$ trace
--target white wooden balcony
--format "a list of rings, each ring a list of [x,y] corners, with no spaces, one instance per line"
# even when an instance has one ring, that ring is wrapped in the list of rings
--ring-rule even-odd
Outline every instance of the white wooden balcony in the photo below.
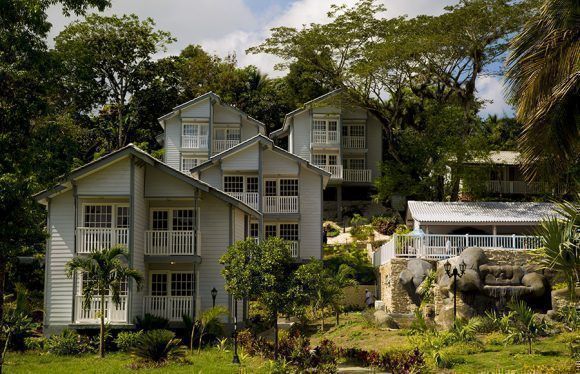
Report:
[[[195,231],[191,230],[180,231],[176,230],[150,230],[145,232],[145,255],[156,256],[171,256],[196,255],[196,250]]]
[[[257,193],[245,192],[227,192],[228,194],[237,199],[243,202],[249,206],[257,210],[259,209],[259,194]]]
[[[535,182],[515,181],[493,180],[488,181],[486,186],[488,192],[492,193],[511,194],[537,194],[550,193],[552,192],[548,184],[544,182]]]
[[[339,142],[339,138],[338,131],[313,131],[312,136],[312,144],[323,145],[337,145]]]
[[[144,313],[146,313],[165,318],[172,322],[181,322],[183,315],[193,316],[193,296],[144,296]]]
[[[182,148],[191,149],[207,149],[208,147],[208,136],[206,135],[182,135]]]
[[[77,227],[76,231],[77,249],[77,253],[84,254],[110,248],[117,245],[121,245],[128,246],[129,230],[128,228],[104,228],[82,227]]]
[[[371,170],[369,169],[344,169],[343,172],[343,177],[345,181],[352,182],[363,182],[367,183],[371,182]]]
[[[75,323],[100,323],[101,303],[100,297],[96,297],[92,299],[89,305],[83,305],[83,296],[78,294],[75,298]],[[112,301],[111,296],[106,296],[104,300],[105,322],[110,323],[127,323],[128,321],[127,296],[121,296],[120,304],[117,305]]]
[[[342,179],[343,177],[343,169],[342,165],[317,165],[317,166],[330,173],[331,173],[331,179]]]
[[[343,148],[350,149],[365,149],[366,147],[366,140],[364,136],[343,136],[341,141],[342,143]]]
[[[214,154],[216,154],[222,152],[235,146],[240,143],[240,140],[214,140],[213,143],[213,148],[212,150]]]
[[[414,258],[445,259],[459,255],[465,248],[474,247],[485,249],[526,250],[539,248],[541,244],[540,238],[535,236],[515,235],[461,235],[427,234],[419,236],[394,234],[390,241],[382,245],[374,254],[373,262],[376,266],[384,264],[394,258]]]
[[[299,201],[298,196],[264,196],[264,206],[263,213],[299,213]]]

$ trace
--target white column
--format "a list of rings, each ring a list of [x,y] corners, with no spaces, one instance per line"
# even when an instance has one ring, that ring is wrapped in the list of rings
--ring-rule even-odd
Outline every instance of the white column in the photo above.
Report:
[[[497,246],[497,226],[495,225],[492,226],[493,240],[493,247],[496,248]]]

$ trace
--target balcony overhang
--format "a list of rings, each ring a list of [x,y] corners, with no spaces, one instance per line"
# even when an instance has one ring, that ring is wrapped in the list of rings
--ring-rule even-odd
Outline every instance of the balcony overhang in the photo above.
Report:
[[[166,255],[145,255],[145,262],[148,263],[174,264],[181,264],[186,263],[198,265],[201,264],[202,260],[201,256],[197,255],[172,255],[174,256]]]

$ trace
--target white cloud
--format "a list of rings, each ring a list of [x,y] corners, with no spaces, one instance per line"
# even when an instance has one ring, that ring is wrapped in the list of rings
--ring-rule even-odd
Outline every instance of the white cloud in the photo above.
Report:
[[[500,116],[513,116],[514,112],[512,107],[506,103],[504,96],[504,87],[500,77],[494,76],[484,76],[479,78],[476,85],[477,93],[477,97],[484,100],[484,106],[480,113],[484,118],[489,114],[496,114]]]

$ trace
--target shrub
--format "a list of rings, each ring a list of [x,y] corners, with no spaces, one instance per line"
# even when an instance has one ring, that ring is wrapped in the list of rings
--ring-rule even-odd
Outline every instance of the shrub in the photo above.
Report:
[[[382,355],[375,351],[368,351],[357,348],[340,349],[340,356],[350,361],[365,367],[374,367],[394,373],[402,373],[421,372],[425,365],[423,355],[418,349],[408,352],[390,352],[382,354]]]
[[[25,349],[28,350],[33,350],[37,351],[44,350],[47,339],[43,337],[26,337],[24,340]]]
[[[568,305],[563,307],[557,311],[554,317],[555,320],[562,323],[570,330],[577,330],[580,326],[580,314],[574,305]]]
[[[168,328],[169,324],[169,320],[165,318],[156,316],[148,313],[146,313],[142,319],[140,316],[135,317],[135,324],[138,330],[150,331],[153,330],[164,330]]]
[[[394,232],[399,222],[398,218],[394,216],[376,216],[371,219],[371,224],[374,229],[378,232],[384,235],[392,235]]]
[[[325,230],[326,228],[327,237],[335,237],[339,235],[341,231],[341,227],[336,224],[337,223],[331,222],[325,222],[323,226]]]
[[[158,364],[163,363],[172,358],[180,358],[185,356],[186,349],[181,344],[181,340],[175,338],[175,334],[168,330],[151,330],[142,334],[138,340],[136,345],[132,348],[131,353],[136,357],[148,362],[152,362]]]
[[[124,352],[128,352],[138,344],[139,340],[143,334],[143,331],[132,332],[130,331],[123,331],[118,334],[115,340],[116,345],[119,350]]]
[[[394,233],[397,234],[402,235],[410,233],[412,231],[407,225],[403,224],[399,224],[396,228]]]
[[[94,349],[90,343],[90,339],[80,335],[75,331],[69,330],[65,330],[60,334],[52,335],[45,343],[46,348],[49,353],[57,355],[75,355],[90,352],[94,352]]]

